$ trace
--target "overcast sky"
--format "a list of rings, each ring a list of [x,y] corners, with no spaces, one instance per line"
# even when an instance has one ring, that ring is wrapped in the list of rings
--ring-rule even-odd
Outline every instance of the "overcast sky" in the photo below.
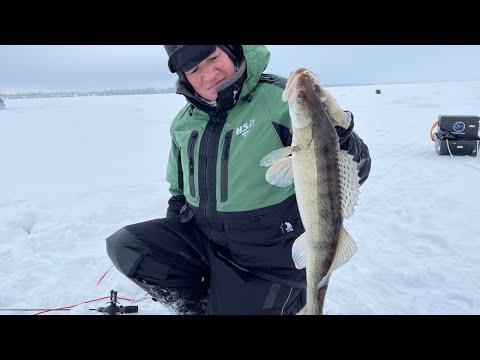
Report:
[[[0,45],[0,93],[10,93],[26,91],[55,91],[120,89],[143,88],[149,87],[164,88],[173,86],[177,77],[168,71],[166,54],[162,45]],[[369,84],[480,80],[480,67],[477,62],[480,57],[480,45],[267,45],[271,52],[271,61],[266,71],[286,76],[293,70],[299,67],[306,67],[316,72],[324,84],[354,83]]]

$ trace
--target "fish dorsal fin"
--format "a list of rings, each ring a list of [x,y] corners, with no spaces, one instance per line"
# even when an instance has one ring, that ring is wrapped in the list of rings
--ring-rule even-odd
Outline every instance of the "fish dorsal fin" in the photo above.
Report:
[[[260,165],[265,166],[270,166],[266,173],[265,177],[268,182],[274,185],[282,187],[286,187],[292,184],[293,180],[292,157],[290,156],[293,152],[295,148],[294,146],[290,146],[275,150],[266,156],[261,160]]]
[[[339,243],[338,242],[336,251],[335,256],[329,269],[327,273],[320,281],[317,285],[317,289],[323,287],[328,280],[333,271],[337,269],[344,264],[349,261],[356,252],[358,248],[354,240],[350,236],[343,226],[340,229]]]
[[[360,179],[358,175],[357,163],[353,160],[353,156],[343,150],[339,150],[337,153],[340,177],[341,197],[342,213],[343,219],[348,219],[354,212],[354,208],[357,203],[359,197],[360,191],[359,189],[360,185],[359,183]]]

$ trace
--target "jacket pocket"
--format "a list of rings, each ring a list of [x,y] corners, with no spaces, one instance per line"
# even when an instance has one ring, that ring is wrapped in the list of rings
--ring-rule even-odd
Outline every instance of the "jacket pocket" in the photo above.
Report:
[[[188,165],[189,183],[190,193],[192,197],[196,197],[195,184],[195,179],[194,175],[195,163],[194,159],[195,151],[195,145],[198,138],[198,133],[197,131],[193,131],[191,135],[189,140],[187,149],[188,159]]]
[[[221,179],[220,188],[221,202],[227,201],[228,197],[228,168],[230,151],[230,147],[232,136],[233,130],[231,130],[225,134],[223,149],[222,151],[221,170]]]
[[[241,219],[229,219],[224,221],[224,225],[225,235],[228,241],[228,246],[233,260],[241,266],[248,268],[267,269],[272,269],[285,268],[296,269],[291,255],[291,251],[294,240],[305,231],[298,214],[291,215],[293,216],[270,217],[263,215],[254,216]]]

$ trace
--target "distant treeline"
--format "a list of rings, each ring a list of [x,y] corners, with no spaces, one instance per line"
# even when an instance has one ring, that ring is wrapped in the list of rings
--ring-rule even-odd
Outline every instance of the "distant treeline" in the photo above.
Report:
[[[62,97],[91,96],[99,96],[122,95],[149,94],[158,94],[175,93],[175,88],[169,87],[170,88],[162,89],[149,88],[143,89],[128,89],[106,90],[99,91],[69,92],[32,92],[24,93],[6,94],[0,93],[0,98],[7,99],[32,98],[39,98]]]
[[[85,96],[99,96],[122,95],[149,94],[161,94],[174,93],[177,91],[173,86],[168,88],[158,89],[153,88],[137,89],[123,89],[111,90],[91,91],[77,92],[79,91],[63,92],[41,92],[43,91],[22,93],[8,94],[0,93],[0,98],[7,99],[32,98],[66,97]],[[325,84],[326,87],[357,86],[360,85],[373,85],[369,83],[337,83],[335,84]]]

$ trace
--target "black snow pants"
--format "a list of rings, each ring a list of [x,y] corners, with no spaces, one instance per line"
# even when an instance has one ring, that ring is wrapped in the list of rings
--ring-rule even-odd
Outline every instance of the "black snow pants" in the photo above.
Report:
[[[117,269],[151,295],[153,299],[163,304],[174,313],[181,314],[268,315],[293,315],[302,309],[306,302],[305,283],[305,270],[292,270],[298,275],[294,281],[289,280],[289,276],[282,276],[280,268],[274,273],[245,268],[235,263],[224,248],[214,243],[195,227],[194,222],[181,223],[179,217],[152,220],[126,226],[113,234],[106,239],[106,247],[108,255]]]

